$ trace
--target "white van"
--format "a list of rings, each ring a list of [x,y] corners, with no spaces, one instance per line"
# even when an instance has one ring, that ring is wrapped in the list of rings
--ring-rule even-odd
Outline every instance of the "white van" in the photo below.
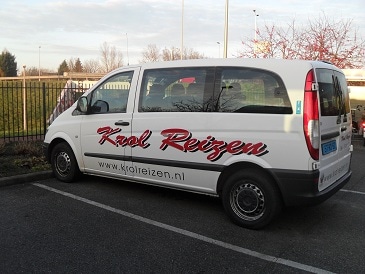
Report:
[[[249,228],[258,229],[268,224],[280,211],[283,206],[318,204],[331,196],[348,182],[351,175],[350,164],[352,147],[351,142],[351,116],[348,91],[344,74],[336,67],[325,62],[315,61],[254,59],[204,59],[144,64],[120,68],[108,74],[83,95],[78,101],[51,124],[45,137],[46,154],[58,179],[65,182],[72,182],[81,173],[113,178],[219,196],[228,215],[236,224]]]

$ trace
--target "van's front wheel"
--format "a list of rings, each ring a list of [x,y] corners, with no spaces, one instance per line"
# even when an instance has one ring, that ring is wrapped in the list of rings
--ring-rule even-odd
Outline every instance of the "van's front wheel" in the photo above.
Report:
[[[51,156],[51,164],[53,172],[56,178],[61,181],[69,183],[75,180],[80,173],[76,159],[72,150],[68,144],[64,143],[59,143],[52,149]]]
[[[229,177],[224,186],[221,198],[222,198],[223,206],[226,212],[233,222],[243,227],[254,229],[260,229],[266,225],[281,211],[282,203],[277,187],[267,175],[255,169],[246,169],[238,172]]]

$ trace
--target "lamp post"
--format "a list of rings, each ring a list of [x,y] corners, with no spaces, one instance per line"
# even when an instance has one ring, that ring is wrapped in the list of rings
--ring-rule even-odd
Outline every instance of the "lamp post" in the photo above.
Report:
[[[23,128],[25,132],[27,129],[26,112],[26,89],[25,84],[26,84],[25,80],[26,70],[25,72],[26,65],[23,65]]]
[[[184,0],[182,0],[182,10],[181,25],[181,60],[183,60],[183,54],[184,50],[183,52],[184,43],[183,40],[184,42]]]
[[[40,69],[40,52],[41,46],[39,46],[39,82],[41,79],[40,78],[41,74]]]
[[[129,56],[128,41],[128,34],[126,33],[127,48],[127,64],[129,67]]]
[[[217,42],[219,49],[218,54],[218,58],[220,58],[220,42]]]
[[[223,57],[226,58],[227,58],[228,35],[228,10],[229,0],[226,0],[225,11],[225,20],[224,37],[224,50]]]
[[[256,59],[256,55],[257,39],[257,17],[259,16],[256,12],[256,10],[253,10],[254,14],[254,56]]]
[[[257,20],[256,20],[259,15],[256,13],[256,10],[253,10],[254,14],[254,39],[256,43],[257,37]]]

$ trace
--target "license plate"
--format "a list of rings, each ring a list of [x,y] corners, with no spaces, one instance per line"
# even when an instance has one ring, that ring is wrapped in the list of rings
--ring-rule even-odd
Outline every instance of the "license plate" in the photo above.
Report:
[[[332,141],[322,144],[322,154],[325,155],[326,155],[337,150],[337,147],[336,140],[332,140]]]

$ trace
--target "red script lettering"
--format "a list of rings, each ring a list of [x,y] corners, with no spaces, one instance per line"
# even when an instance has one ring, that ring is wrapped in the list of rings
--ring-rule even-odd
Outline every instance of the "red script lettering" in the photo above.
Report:
[[[165,137],[162,142],[160,149],[165,150],[169,147],[172,147],[183,152],[191,152],[200,151],[206,153],[211,152],[207,155],[207,159],[211,161],[216,161],[221,158],[223,154],[227,152],[233,155],[238,155],[244,153],[250,155],[261,156],[266,154],[269,152],[266,148],[267,146],[261,142],[255,144],[249,143],[245,143],[239,140],[235,140],[229,143],[221,140],[217,140],[211,136],[207,136],[207,138],[203,140],[199,140],[195,138],[192,138],[192,133],[187,130],[178,128],[172,128],[161,131],[161,135]]]

